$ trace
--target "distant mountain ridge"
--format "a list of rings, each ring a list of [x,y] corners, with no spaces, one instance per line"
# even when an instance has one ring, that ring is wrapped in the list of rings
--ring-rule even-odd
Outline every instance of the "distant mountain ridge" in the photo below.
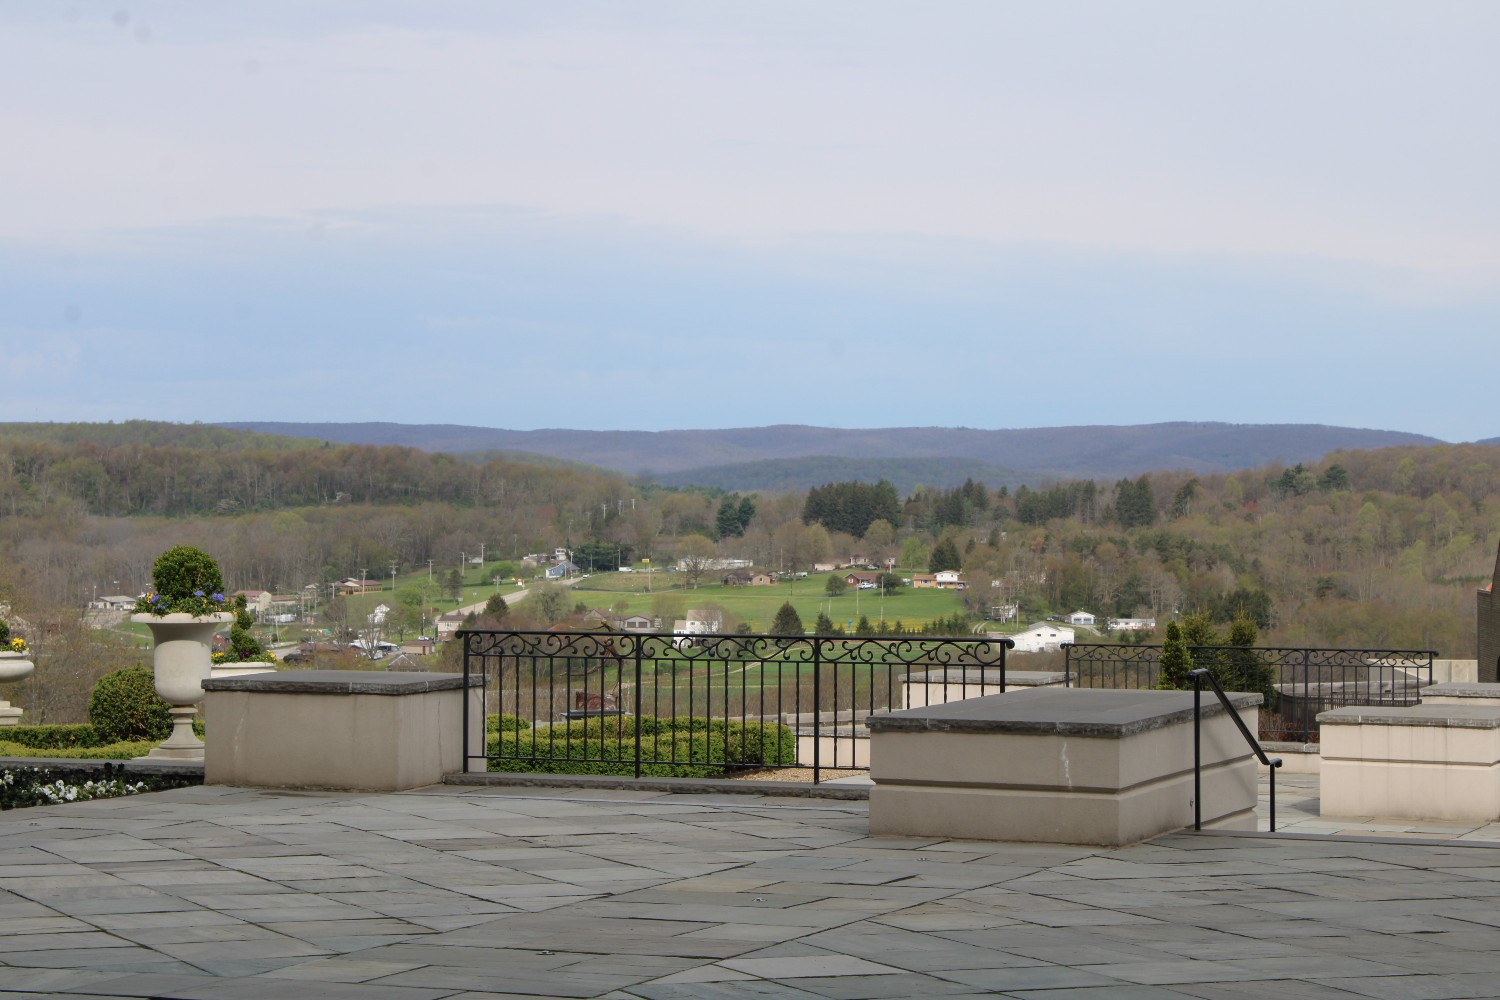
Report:
[[[1128,426],[1089,426],[986,430],[966,428],[839,429],[792,425],[715,430],[603,431],[556,429],[521,431],[458,425],[409,425],[393,423],[300,423],[256,421],[224,423],[224,427],[352,444],[390,444],[451,453],[490,451],[535,454],[674,483],[740,489],[800,488],[841,478],[908,478],[931,485],[950,485],[968,476],[1017,484],[1064,478],[1109,478],[1173,469],[1220,473],[1259,466],[1271,461],[1310,462],[1333,450],[1444,444],[1436,438],[1403,432],[1317,425],[1178,422]],[[860,462],[870,463],[864,476],[837,471],[860,468]]]

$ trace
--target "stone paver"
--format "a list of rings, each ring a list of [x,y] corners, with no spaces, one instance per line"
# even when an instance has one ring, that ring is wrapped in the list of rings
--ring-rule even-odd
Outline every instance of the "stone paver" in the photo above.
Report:
[[[1500,826],[1476,829],[1317,819],[1316,781],[1287,775],[1280,783],[1279,818],[1293,833],[1353,831],[1364,838],[1180,834],[1121,849],[869,837],[865,803],[756,796],[529,788],[434,788],[394,796],[195,788],[125,799],[10,812],[0,816],[0,1000],[15,997],[166,997],[193,1000],[287,997],[410,1000],[529,998],[877,998],[1006,996],[1046,998],[1473,997],[1500,995]]]

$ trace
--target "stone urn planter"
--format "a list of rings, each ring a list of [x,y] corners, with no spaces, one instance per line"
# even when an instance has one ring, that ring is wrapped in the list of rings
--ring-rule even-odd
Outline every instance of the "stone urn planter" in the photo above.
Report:
[[[155,690],[171,707],[173,729],[167,740],[148,754],[148,758],[162,759],[203,760],[204,744],[191,729],[197,703],[206,695],[201,685],[212,673],[211,653],[213,636],[224,625],[235,618],[230,612],[200,615],[175,613],[166,615],[134,614],[131,620],[149,626],[155,643],[153,658]]]
[[[35,664],[28,657],[27,653],[8,650],[0,651],[0,684],[22,680],[32,674]],[[0,698],[0,726],[13,726],[17,724],[23,712],[21,708],[12,706],[7,700]]]

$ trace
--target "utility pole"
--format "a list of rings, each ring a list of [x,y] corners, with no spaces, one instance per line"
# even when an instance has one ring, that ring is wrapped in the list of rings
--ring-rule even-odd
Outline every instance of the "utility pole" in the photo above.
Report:
[[[433,583],[433,567],[434,559],[428,559],[429,569],[429,584]]]
[[[365,580],[367,573],[367,567],[361,567],[360,572],[360,594],[363,596],[365,592]]]
[[[389,565],[392,581],[392,589],[393,595],[396,588],[396,572],[398,567],[398,563],[392,561]]]

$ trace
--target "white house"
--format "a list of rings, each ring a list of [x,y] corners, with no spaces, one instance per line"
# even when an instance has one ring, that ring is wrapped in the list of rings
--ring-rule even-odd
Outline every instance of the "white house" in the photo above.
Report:
[[[1010,636],[1015,643],[1014,652],[1032,652],[1055,651],[1064,643],[1071,643],[1075,641],[1075,630],[1040,621],[1023,632]]]
[[[1156,626],[1156,620],[1152,618],[1117,618],[1108,620],[1107,629],[1115,631],[1145,631],[1154,630]]]
[[[379,625],[384,623],[388,614],[391,609],[383,603],[376,605],[371,614],[367,616],[367,620],[372,624]]]
[[[1068,617],[1069,624],[1077,626],[1077,625],[1094,626],[1096,619],[1094,615],[1083,610],[1077,610]]]

